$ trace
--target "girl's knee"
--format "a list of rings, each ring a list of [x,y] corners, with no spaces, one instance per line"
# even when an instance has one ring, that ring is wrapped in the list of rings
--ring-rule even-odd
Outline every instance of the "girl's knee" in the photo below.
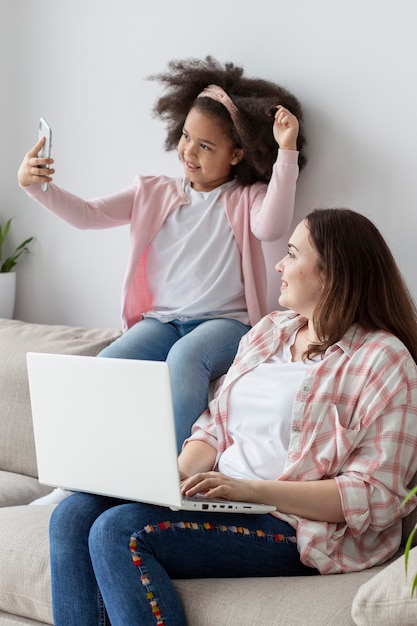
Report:
[[[178,340],[171,348],[167,356],[166,361],[170,367],[171,375],[173,376],[177,375],[183,377],[189,375],[195,377],[200,372],[205,376],[209,367],[209,360],[203,350],[191,342]]]

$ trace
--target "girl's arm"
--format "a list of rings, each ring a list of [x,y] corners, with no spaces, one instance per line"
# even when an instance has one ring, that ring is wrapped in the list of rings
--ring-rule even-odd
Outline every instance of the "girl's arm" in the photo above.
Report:
[[[18,182],[28,195],[58,216],[77,228],[85,229],[89,228],[94,229],[108,228],[128,224],[131,219],[132,209],[136,188],[133,184],[123,190],[103,198],[97,198],[87,201],[53,184],[50,184],[47,192],[42,191],[40,183],[45,182],[51,183],[55,169],[45,169],[40,166],[53,163],[53,159],[39,158],[37,154],[43,143],[43,138],[26,154],[18,171]]]
[[[299,171],[298,162],[297,140],[299,131],[299,121],[286,107],[278,106],[275,113],[273,129],[274,138],[279,147],[277,160],[274,165],[272,175],[265,194],[259,197],[254,203],[251,209],[251,228],[254,235],[262,241],[274,241],[286,235],[291,225],[294,209],[296,185]]]
[[[251,229],[256,238],[262,241],[275,241],[288,233],[292,222],[295,202],[296,184],[299,172],[298,161],[298,151],[279,149],[277,159],[273,167],[272,175],[267,187],[263,186],[262,192],[258,194],[251,207]]]

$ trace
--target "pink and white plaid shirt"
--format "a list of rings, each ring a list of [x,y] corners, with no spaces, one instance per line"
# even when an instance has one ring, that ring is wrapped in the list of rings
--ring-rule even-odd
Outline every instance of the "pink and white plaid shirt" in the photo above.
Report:
[[[361,570],[386,560],[397,551],[401,538],[401,519],[417,505],[416,499],[402,508],[401,503],[408,490],[408,486],[417,470],[417,366],[403,343],[391,334],[382,331],[368,332],[354,325],[340,341],[327,351],[323,360],[308,370],[297,392],[293,408],[290,443],[284,471],[276,480],[299,481],[335,478],[338,485],[346,523],[318,522],[278,512],[272,514],[286,521],[297,530],[297,541],[302,561],[325,574]],[[274,312],[264,318],[243,337],[235,360],[219,388],[207,411],[201,415],[194,426],[191,438],[204,440],[218,450],[218,457],[232,443],[227,428],[229,391],[234,381],[270,357],[305,320],[293,312]]]

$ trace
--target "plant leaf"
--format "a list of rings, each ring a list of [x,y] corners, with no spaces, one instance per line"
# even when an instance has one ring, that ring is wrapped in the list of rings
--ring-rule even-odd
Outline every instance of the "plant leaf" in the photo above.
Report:
[[[408,502],[417,492],[417,485],[415,485],[409,492],[405,497],[402,502],[402,506]]]
[[[28,253],[29,249],[28,245],[33,241],[34,237],[29,237],[20,244],[9,257],[6,258],[0,265],[0,273],[10,272],[16,265],[19,258],[23,253]],[[0,226],[0,263],[2,259],[2,248],[5,240],[10,231],[11,223],[13,218],[9,218],[4,227]]]
[[[415,535],[417,531],[417,524],[415,524],[407,539],[404,550],[404,564],[405,574],[407,577],[408,573],[409,554],[412,547],[412,543]],[[405,504],[412,498],[416,495],[417,491],[417,485],[415,485],[408,493],[402,501],[401,506]],[[413,596],[417,588],[417,573],[413,580],[412,584],[411,593],[411,597]]]
[[[410,533],[407,540],[404,551],[405,564],[405,570],[406,576],[408,573],[408,567],[409,553],[412,546],[412,542],[415,534],[417,530],[417,524],[416,524]]]
[[[2,257],[2,247],[5,240],[9,232],[11,224],[12,218],[10,218],[6,223],[4,227],[5,228],[2,228],[0,223],[0,260]]]
[[[411,591],[411,597],[413,596],[415,591],[417,587],[417,573],[416,576],[414,578]]]

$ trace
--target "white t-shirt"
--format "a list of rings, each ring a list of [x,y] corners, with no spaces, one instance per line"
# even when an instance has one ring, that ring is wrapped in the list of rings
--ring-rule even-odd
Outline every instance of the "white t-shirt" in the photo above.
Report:
[[[290,348],[295,341],[295,332],[286,344],[267,360],[248,372],[234,383],[231,389],[229,399],[228,431],[234,443],[224,451],[219,460],[219,471],[227,475],[239,478],[274,480],[282,474],[288,450],[293,407],[296,394],[307,369],[314,365],[317,359],[292,362]]]
[[[149,246],[147,258],[147,277],[154,308],[144,315],[155,317],[162,321],[200,319],[209,319],[217,317],[230,317],[249,324],[241,267],[241,255],[226,216],[224,202],[219,199],[223,191],[236,183],[230,181],[209,192],[197,192],[189,185],[188,181],[184,181],[184,190],[190,198],[190,204],[180,206],[171,213]]]

